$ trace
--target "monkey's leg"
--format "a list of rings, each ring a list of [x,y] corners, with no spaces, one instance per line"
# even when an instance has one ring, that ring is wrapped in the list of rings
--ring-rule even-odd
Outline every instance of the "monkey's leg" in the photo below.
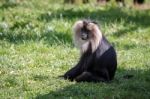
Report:
[[[107,81],[103,78],[96,76],[89,72],[83,72],[83,73],[75,78],[76,81],[79,82],[104,82]]]

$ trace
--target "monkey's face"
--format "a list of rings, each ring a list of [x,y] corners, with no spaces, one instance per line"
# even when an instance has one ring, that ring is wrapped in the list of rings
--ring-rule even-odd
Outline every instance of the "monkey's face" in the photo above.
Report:
[[[82,20],[82,27],[80,27],[79,37],[83,40],[87,40],[91,38],[93,33],[93,25],[97,25],[95,23],[88,21],[84,20],[83,22]]]
[[[90,31],[86,29],[86,27],[82,28],[81,27],[80,36],[82,40],[86,40],[90,38],[89,37]]]
[[[98,46],[100,41],[102,37],[101,31],[100,30],[97,24],[94,22],[87,20],[79,20],[81,21],[77,21],[74,25],[73,27],[74,35],[74,42],[76,46],[77,47],[81,49],[82,51],[83,52],[87,50],[88,48],[89,43],[92,43],[92,49],[93,53],[94,51],[97,47]]]

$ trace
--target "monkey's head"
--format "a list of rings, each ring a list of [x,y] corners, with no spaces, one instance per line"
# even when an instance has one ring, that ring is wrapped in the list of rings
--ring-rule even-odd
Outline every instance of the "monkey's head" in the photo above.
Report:
[[[101,31],[100,30],[96,22],[95,22],[88,20],[79,20],[81,21],[77,21],[74,25],[73,29],[74,33],[74,37],[75,45],[81,49],[85,49],[85,45],[86,47],[86,51],[87,49],[87,48],[90,42],[92,45],[92,50],[95,50],[97,47],[102,37]]]
[[[73,28],[76,35],[82,40],[88,40],[92,38],[93,37],[94,37],[95,32],[97,29],[98,28],[96,23],[92,21],[86,20],[82,20],[84,21],[77,21],[74,26],[74,28]]]

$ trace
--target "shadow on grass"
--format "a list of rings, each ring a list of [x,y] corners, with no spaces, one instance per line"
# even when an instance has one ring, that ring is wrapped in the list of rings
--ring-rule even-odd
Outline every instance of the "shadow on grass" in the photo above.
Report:
[[[128,32],[133,31],[137,29],[137,27],[145,27],[145,28],[150,26],[150,22],[148,22],[148,21],[150,17],[150,11],[148,10],[142,11],[145,13],[140,13],[140,11],[131,11],[131,13],[136,13],[131,15],[123,10],[123,9],[111,7],[112,8],[105,9],[107,10],[102,10],[98,9],[98,10],[91,11],[88,9],[82,9],[77,11],[73,9],[58,9],[57,11],[53,11],[51,14],[47,13],[45,13],[41,14],[38,18],[38,20],[43,21],[50,21],[55,18],[58,19],[63,18],[67,20],[78,19],[84,19],[89,18],[93,20],[101,21],[107,24],[110,24],[116,22],[120,23],[123,19],[125,21],[124,24],[125,27],[129,27],[128,24],[131,23],[135,24],[135,25],[129,28],[123,28],[122,30],[118,30],[116,33],[112,33],[115,34],[113,35],[119,37],[123,35]]]
[[[13,8],[17,6],[19,4],[15,3],[8,3],[10,2],[6,3],[8,2],[4,3],[0,6],[0,9],[4,9]]]
[[[68,99],[73,98],[82,99],[110,99],[115,98],[120,99],[128,99],[126,98],[133,99],[148,99],[148,98],[150,95],[150,88],[149,86],[150,80],[149,76],[150,72],[149,70],[145,71],[139,70],[119,70],[116,77],[112,82],[108,83],[79,83],[73,84],[57,90],[55,91],[50,91],[49,93],[45,94],[41,94],[37,95],[36,99]],[[126,79],[121,76],[125,75],[126,74],[134,74],[134,77],[129,79]]]
[[[56,19],[58,20],[62,18],[69,21],[71,20],[80,19],[91,18],[89,19],[100,21],[107,24],[117,23],[115,22],[121,23],[123,19],[124,23],[123,24],[124,28],[112,33],[112,36],[120,37],[124,35],[129,32],[134,31],[139,27],[146,28],[150,26],[150,22],[148,21],[150,17],[150,11],[148,10],[142,11],[144,12],[136,11],[130,11],[136,14],[129,14],[125,11],[122,9],[111,7],[110,8],[106,8],[106,10],[96,9],[94,11],[90,11],[90,10],[83,8],[85,9],[74,10],[76,9],[60,9],[53,11],[55,10],[51,9],[52,10],[51,14],[47,13],[44,13],[40,15],[37,19],[37,21],[46,22],[53,20],[51,19]],[[5,35],[0,35],[0,39],[5,39],[12,43],[22,43],[22,42],[31,40],[36,41],[43,40],[49,44],[52,45],[50,44],[58,43],[58,44],[62,43],[66,43],[71,44],[72,40],[71,35],[69,34],[56,31],[56,30],[51,33],[41,33],[39,37],[36,33],[28,34],[19,33],[17,34],[13,34],[12,32],[16,30],[16,28],[20,27],[23,28],[29,22],[24,22],[22,23],[16,23],[11,29],[11,33],[7,33],[3,34]],[[128,26],[129,23],[133,23],[135,25],[131,26]],[[30,30],[29,32],[31,32]]]
[[[40,34],[32,33],[33,34],[28,34],[20,33],[13,35],[13,33],[2,34],[4,35],[0,36],[0,39],[9,41],[9,42],[17,44],[18,43],[23,43],[25,41],[38,41],[42,40],[46,43],[50,45],[57,44],[70,44],[72,43],[72,39],[70,34],[66,33],[65,33],[54,31],[50,32],[45,32],[44,34],[44,32]]]

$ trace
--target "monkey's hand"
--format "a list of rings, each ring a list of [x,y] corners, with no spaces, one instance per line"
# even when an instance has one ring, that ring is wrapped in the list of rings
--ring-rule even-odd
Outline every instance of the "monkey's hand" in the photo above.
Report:
[[[63,79],[69,79],[67,80],[73,81],[74,77],[73,79],[73,74],[70,73],[72,72],[68,72],[66,73],[65,73],[63,77],[65,78]]]
[[[64,79],[68,79],[72,81],[74,81],[72,80],[78,76],[78,75],[82,73],[82,72],[79,65],[78,65],[74,67],[68,71],[64,74]]]

